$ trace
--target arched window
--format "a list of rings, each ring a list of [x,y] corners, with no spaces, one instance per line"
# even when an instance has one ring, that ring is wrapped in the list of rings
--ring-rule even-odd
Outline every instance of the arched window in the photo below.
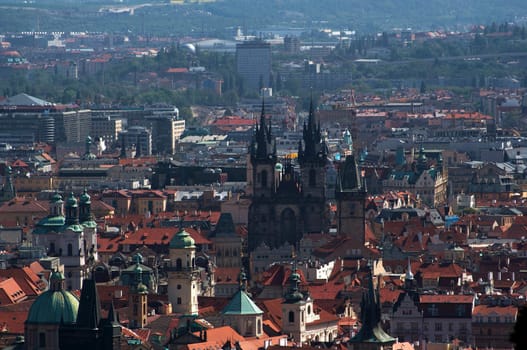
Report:
[[[261,173],[261,187],[263,188],[267,188],[268,176],[267,171],[263,170]]]
[[[295,319],[295,315],[293,311],[290,311],[288,315],[288,319],[290,323],[293,323]]]
[[[316,187],[316,173],[315,169],[310,169],[309,174],[309,187]]]
[[[296,230],[297,230],[296,223],[296,216],[294,211],[290,208],[285,208],[280,215],[280,230],[281,236],[280,238],[282,242],[287,241],[293,243],[297,241]]]
[[[259,318],[257,321],[257,334],[263,333],[262,332],[262,328],[261,321]]]
[[[195,267],[195,258],[192,258],[192,261],[191,266],[194,267]]]
[[[73,254],[72,245],[70,242],[67,247],[67,254],[68,256],[72,256]]]
[[[55,244],[54,242],[50,242],[49,252],[50,254],[54,254],[55,252]]]
[[[176,261],[176,268],[177,270],[181,270],[182,268],[182,261],[179,257]]]
[[[309,304],[307,308],[307,313],[308,315],[311,314],[311,307]]]

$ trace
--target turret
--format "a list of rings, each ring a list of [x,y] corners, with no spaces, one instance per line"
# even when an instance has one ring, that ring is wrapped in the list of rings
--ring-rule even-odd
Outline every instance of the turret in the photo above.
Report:
[[[79,224],[78,209],[78,204],[77,200],[74,195],[72,191],[66,202],[65,208],[66,210],[66,224],[68,225],[72,225]]]

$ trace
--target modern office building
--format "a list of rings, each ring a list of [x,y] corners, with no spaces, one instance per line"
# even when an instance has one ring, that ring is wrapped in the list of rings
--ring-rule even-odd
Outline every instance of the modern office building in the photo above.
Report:
[[[243,80],[245,89],[254,91],[266,87],[270,87],[271,61],[271,48],[269,43],[266,43],[260,40],[257,40],[236,44],[236,62],[237,72]]]
[[[89,136],[91,124],[91,110],[84,110],[72,105],[65,105],[48,102],[26,94],[19,94],[8,98],[0,102],[0,122],[2,126],[0,133],[0,142],[8,143],[15,146],[20,145],[31,145],[36,142],[44,142],[49,143],[64,142],[68,143],[83,142]]]
[[[107,146],[114,144],[117,140],[119,134],[123,129],[123,119],[121,118],[103,115],[92,116],[91,129],[91,135],[94,139],[98,138],[104,141]]]
[[[132,148],[136,150],[135,157],[143,156],[147,156],[152,155],[152,134],[150,130],[144,127],[138,126],[133,126],[124,131],[119,133],[119,137],[121,145],[128,149]]]
[[[145,121],[149,129],[152,131],[153,146],[153,152],[157,154],[174,154],[176,150],[176,143],[185,130],[185,120],[179,120],[175,114],[155,114],[150,116],[145,116]]]

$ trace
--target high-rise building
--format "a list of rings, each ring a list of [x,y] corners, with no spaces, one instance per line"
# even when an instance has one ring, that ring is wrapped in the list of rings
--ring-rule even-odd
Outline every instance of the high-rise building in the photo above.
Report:
[[[56,104],[42,100],[26,94],[19,94],[0,102],[0,122],[2,126],[0,133],[0,142],[5,142],[14,145],[25,144],[23,145],[32,144],[35,142],[44,142],[48,143],[61,142],[74,143],[83,142],[89,136],[91,129],[91,110],[81,109],[67,105]]]
[[[237,44],[236,47],[236,58],[237,72],[243,80],[244,86],[247,91],[254,91],[266,87],[270,87],[271,61],[271,48],[269,43],[266,43],[260,40],[256,40]]]
[[[138,126],[134,126],[129,128],[125,131],[119,132],[119,139],[122,146],[126,149],[132,148],[136,150],[135,157],[144,156],[150,156],[152,153],[152,134],[150,130],[144,127]]]
[[[150,116],[146,116],[145,119],[146,123],[152,132],[153,145],[152,145],[154,154],[174,154],[176,150],[176,145],[178,140],[185,130],[185,120],[178,119],[175,115],[169,114],[155,114]]]
[[[101,115],[103,116],[93,116],[91,124],[91,137],[98,138],[104,141],[106,145],[111,145],[116,142],[119,134],[123,129],[123,119],[117,117],[107,116]]]

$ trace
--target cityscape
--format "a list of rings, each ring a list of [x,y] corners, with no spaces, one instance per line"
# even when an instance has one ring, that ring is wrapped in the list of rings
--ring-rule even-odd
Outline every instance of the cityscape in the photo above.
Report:
[[[0,349],[21,350],[109,349],[154,350],[487,350],[527,349],[527,13],[523,2],[467,1],[464,8],[458,2],[433,0],[426,7],[394,0],[372,2],[330,0],[326,3],[313,1],[175,0],[143,2],[136,0],[0,0]]]

